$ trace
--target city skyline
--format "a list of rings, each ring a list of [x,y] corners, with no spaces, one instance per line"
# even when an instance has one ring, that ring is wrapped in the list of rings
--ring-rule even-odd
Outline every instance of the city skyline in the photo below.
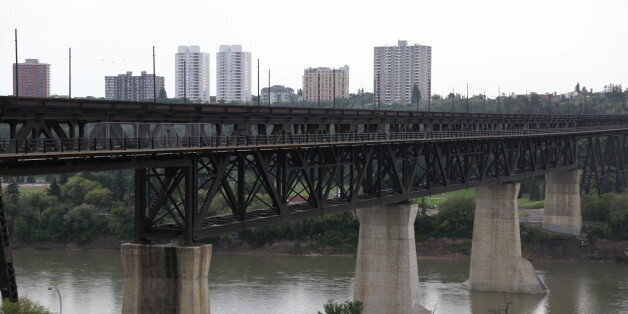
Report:
[[[628,85],[625,74],[628,68],[622,57],[628,53],[628,22],[621,16],[628,8],[626,1],[609,0],[595,3],[580,1],[565,3],[547,3],[539,1],[523,4],[497,5],[492,0],[471,4],[460,2],[445,4],[431,3],[421,4],[433,12],[411,23],[412,9],[397,12],[398,16],[391,17],[396,4],[376,10],[369,8],[361,15],[349,20],[362,31],[349,34],[330,32],[335,26],[321,23],[314,28],[305,22],[308,16],[319,16],[323,6],[276,1],[285,14],[269,13],[268,22],[257,25],[250,22],[262,4],[250,3],[243,8],[243,14],[228,19],[215,12],[207,19],[196,19],[208,4],[189,0],[200,7],[185,18],[176,9],[171,18],[177,19],[181,25],[161,22],[162,17],[139,16],[141,4],[132,3],[124,12],[112,11],[115,5],[76,3],[77,10],[85,7],[85,13],[77,16],[64,12],[62,3],[40,3],[37,13],[29,9],[32,1],[12,2],[2,5],[9,14],[0,28],[0,68],[8,72],[15,59],[13,48],[13,28],[19,29],[20,62],[27,58],[37,58],[55,67],[51,80],[51,94],[67,95],[67,47],[73,47],[73,96],[104,96],[101,80],[108,73],[138,72],[152,66],[152,46],[156,45],[157,75],[168,77],[166,88],[168,95],[174,95],[174,68],[171,61],[177,46],[191,44],[209,48],[207,52],[214,53],[222,43],[240,43],[253,53],[252,60],[261,59],[261,74],[272,68],[272,80],[294,88],[301,85],[301,69],[320,64],[348,64],[352,70],[351,93],[362,87],[369,92],[373,90],[373,47],[393,44],[400,39],[407,39],[410,44],[426,44],[434,48],[432,94],[446,94],[452,90],[463,91],[469,82],[470,95],[485,91],[490,96],[495,95],[499,86],[502,92],[524,94],[525,90],[541,92],[568,91],[578,82],[597,91],[609,83]],[[116,31],[137,22],[122,22],[117,25],[106,25],[104,16],[115,16],[121,21],[139,18],[141,26],[125,33]],[[2,75],[0,79],[0,94],[12,94],[11,76]],[[271,30],[287,23],[293,25],[281,36],[276,36]],[[448,13],[447,20],[453,20],[452,26],[434,28],[429,25],[442,25],[445,9]],[[235,4],[220,3],[218,11],[230,11]],[[257,85],[256,69],[252,69],[252,87]],[[373,23],[371,18],[381,13],[383,22]],[[350,4],[338,4],[338,10],[350,10]],[[220,30],[208,35],[201,28]],[[32,15],[40,18],[34,22],[26,18]],[[45,28],[47,36],[37,36]],[[261,86],[265,86],[266,78],[262,75]],[[124,35],[92,35],[120,33]],[[212,67],[210,77],[216,73]],[[466,14],[472,9],[476,14]]]

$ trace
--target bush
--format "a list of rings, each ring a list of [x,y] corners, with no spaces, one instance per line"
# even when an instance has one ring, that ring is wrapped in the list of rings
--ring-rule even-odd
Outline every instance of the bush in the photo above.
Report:
[[[92,205],[83,204],[72,209],[64,216],[64,225],[70,238],[78,240],[79,243],[86,243],[92,240],[102,229],[102,220],[98,215],[98,210]]]
[[[129,208],[120,205],[113,208],[108,218],[108,227],[111,232],[120,238],[124,240],[129,240],[133,238],[134,226],[134,213],[133,209]]]
[[[443,201],[439,206],[439,213],[438,217],[440,221],[439,226],[439,234],[443,236],[454,237],[464,237],[468,238],[472,237],[473,231],[474,212],[475,206],[475,197],[468,195],[456,195]]]
[[[8,300],[2,300],[2,306],[0,309],[0,314],[48,314],[52,313],[45,308],[45,307],[34,301],[30,300],[26,298],[19,298],[18,302],[12,302]]]
[[[363,303],[360,301],[348,301],[341,303],[335,303],[331,300],[324,304],[324,308],[325,314],[358,314],[362,313],[363,309]],[[322,314],[321,311],[317,313]]]

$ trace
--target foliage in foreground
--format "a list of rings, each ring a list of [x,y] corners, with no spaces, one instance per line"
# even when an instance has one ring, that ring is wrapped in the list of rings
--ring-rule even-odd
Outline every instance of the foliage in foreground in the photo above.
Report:
[[[0,309],[0,314],[50,314],[51,312],[46,309],[46,308],[35,301],[25,298],[19,298],[18,302],[12,302],[8,300],[2,300],[2,306]]]
[[[593,226],[593,231],[595,235],[604,238],[615,240],[628,240],[628,194],[617,194],[610,193],[604,194],[599,197],[589,195],[582,198],[582,213],[584,221],[593,221],[598,223]]]
[[[346,301],[342,303],[336,303],[330,300],[324,305],[325,314],[358,314],[362,313],[363,309],[363,303],[360,301],[354,300],[356,301]],[[318,314],[323,314],[319,310]]]

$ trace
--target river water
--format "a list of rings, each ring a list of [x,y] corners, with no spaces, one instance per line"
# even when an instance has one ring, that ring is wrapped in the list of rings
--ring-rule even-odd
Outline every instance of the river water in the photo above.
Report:
[[[505,308],[509,302],[509,313],[628,313],[628,265],[609,263],[559,262],[532,262],[549,290],[548,295],[522,295],[468,291],[460,288],[459,284],[467,279],[469,263],[465,261],[429,261],[419,260],[421,302],[424,306],[439,313],[484,313]],[[348,257],[326,257],[227,255],[213,254],[209,282],[212,313],[316,313],[327,300],[345,301],[351,298],[355,259]],[[32,298],[56,312],[59,306],[56,291],[49,291],[46,286],[55,285],[62,294],[64,313],[118,313],[121,308],[123,281],[121,270],[120,254],[115,252],[55,251],[30,251],[18,250],[13,252],[20,295]]]

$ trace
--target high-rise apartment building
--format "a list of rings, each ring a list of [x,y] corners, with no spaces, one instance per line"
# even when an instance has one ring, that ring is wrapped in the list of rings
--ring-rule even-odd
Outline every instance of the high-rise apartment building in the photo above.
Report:
[[[333,69],[328,67],[308,68],[304,70],[303,81],[303,87],[302,91],[304,101],[317,102],[320,96],[320,101],[332,101],[334,98],[333,96],[335,91],[335,98],[347,98],[349,97],[349,67],[346,65],[342,67]]]
[[[18,92],[19,96],[34,97],[50,97],[50,64],[40,63],[38,59],[26,59],[24,63],[17,63],[17,83],[16,80],[16,63],[13,64],[13,87],[14,95]]]
[[[154,99],[155,91],[158,98],[162,88],[164,88],[164,77],[158,76],[153,80],[153,74],[148,74],[144,71],[142,71],[140,76],[133,76],[131,71],[129,71],[124,74],[120,74],[116,76],[105,76],[105,98],[115,100],[148,101]],[[153,81],[156,85],[156,89],[154,88]]]
[[[217,64],[216,78],[217,90],[217,101],[222,101],[227,103],[239,101],[242,102],[247,102],[251,100],[251,53],[242,51],[242,45],[221,45],[217,54],[216,60]]]
[[[200,46],[179,46],[178,51],[175,55],[175,97],[181,99],[185,97],[188,102],[210,102],[210,60],[209,53],[200,52]]]
[[[427,101],[431,94],[431,47],[417,44],[409,46],[405,40],[399,40],[397,46],[374,47],[374,92],[375,102],[379,104],[404,104],[411,103],[412,99],[412,91],[415,85],[417,86],[421,96],[421,102]]]
[[[283,85],[275,85],[270,87],[270,93],[268,88],[262,88],[261,93],[261,104],[268,104],[270,98],[270,103],[283,102],[293,102],[297,100],[296,94],[295,94],[293,89],[288,87],[284,87]]]

